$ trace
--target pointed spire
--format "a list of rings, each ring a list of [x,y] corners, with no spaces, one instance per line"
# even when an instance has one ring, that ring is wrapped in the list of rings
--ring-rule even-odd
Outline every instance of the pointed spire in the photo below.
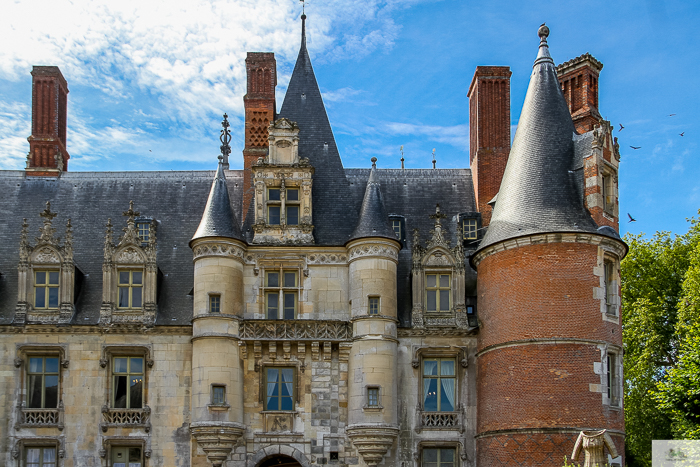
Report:
[[[224,173],[223,162],[223,156],[219,156],[219,162],[217,170],[204,211],[199,227],[190,242],[196,239],[208,237],[224,237],[244,241],[238,221],[231,207],[229,194]]]
[[[374,237],[389,238],[393,240],[398,240],[392,227],[384,205],[381,189],[376,168],[377,157],[372,157],[372,168],[370,172],[357,226],[354,232],[348,241],[364,238]]]
[[[585,208],[576,186],[577,180],[572,171],[574,164],[574,126],[566,103],[562,94],[547,42],[549,28],[543,24],[539,29],[540,44],[520,118],[489,228],[479,248],[513,238],[539,233],[556,232],[597,232],[597,226]]]

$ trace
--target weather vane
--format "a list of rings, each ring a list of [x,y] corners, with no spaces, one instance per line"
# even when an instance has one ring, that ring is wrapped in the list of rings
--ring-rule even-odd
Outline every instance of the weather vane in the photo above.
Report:
[[[434,148],[433,147],[432,154],[432,159],[433,169],[437,168],[436,167],[436,162],[435,153],[436,149]]]
[[[400,146],[401,158],[401,168],[404,169],[404,156],[403,145]]]
[[[300,0],[300,1],[302,4],[302,14],[305,15],[305,0]]]
[[[231,152],[231,148],[229,144],[231,140],[231,134],[229,129],[230,125],[227,119],[227,115],[226,112],[223,116],[223,120],[221,124],[223,128],[221,131],[220,140],[222,144],[220,148],[221,150],[221,158],[224,165],[224,168],[228,168],[228,157]]]

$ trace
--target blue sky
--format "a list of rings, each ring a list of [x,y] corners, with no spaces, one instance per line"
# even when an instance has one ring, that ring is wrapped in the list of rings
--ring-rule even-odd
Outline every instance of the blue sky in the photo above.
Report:
[[[549,43],[554,62],[561,63],[588,51],[604,64],[600,80],[600,113],[615,125],[621,146],[620,184],[621,218],[630,212],[638,222],[621,224],[621,232],[687,231],[686,217],[695,216],[700,205],[700,112],[700,46],[700,3],[684,1],[545,1],[313,0],[307,2],[308,46],[345,167],[369,167],[371,156],[379,157],[378,167],[400,167],[399,147],[403,144],[407,168],[430,167],[434,147],[439,168],[468,167],[468,87],[477,64],[511,66],[511,122],[515,130],[538,45],[537,28],[544,21],[551,29]],[[74,171],[214,169],[216,162],[221,115],[227,111],[232,121],[232,168],[241,168],[246,51],[275,51],[278,67],[278,110],[299,49],[301,3],[296,0],[215,1],[44,1],[40,3],[0,0],[0,161],[1,169],[22,169],[28,148],[32,65],[58,65],[69,83],[68,150],[71,155],[69,168]]]

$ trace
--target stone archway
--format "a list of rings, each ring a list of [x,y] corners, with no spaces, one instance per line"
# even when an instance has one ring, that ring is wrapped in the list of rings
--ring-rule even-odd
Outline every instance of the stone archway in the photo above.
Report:
[[[258,464],[258,467],[302,467],[300,463],[295,459],[291,457],[284,455],[278,455],[276,456],[268,457]]]

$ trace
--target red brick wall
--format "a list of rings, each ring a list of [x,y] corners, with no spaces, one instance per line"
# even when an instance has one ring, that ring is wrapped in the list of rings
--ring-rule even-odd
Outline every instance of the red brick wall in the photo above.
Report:
[[[247,93],[244,97],[245,115],[245,147],[243,151],[244,160],[243,209],[241,219],[244,220],[254,194],[254,188],[252,184],[252,175],[251,166],[261,157],[265,157],[268,149],[268,125],[274,121],[276,114],[275,88],[277,83],[276,68],[276,61],[273,53],[249,52],[246,59],[247,83]]]
[[[67,84],[58,67],[50,66],[34,66],[32,72],[32,134],[28,139],[30,144],[28,169],[57,169],[56,156],[60,151],[63,161],[63,170],[67,170],[67,166],[70,156],[66,149],[67,96],[68,92]],[[28,175],[57,175],[59,171],[51,171],[31,170]]]
[[[561,74],[558,78],[565,98],[572,116],[577,133],[582,134],[592,130],[599,123],[598,118],[595,114],[598,110],[598,82],[599,72],[593,68],[589,63],[584,62],[584,64]]]
[[[470,160],[477,207],[482,216],[483,226],[488,226],[491,216],[491,208],[487,203],[498,193],[510,150],[510,79],[511,73],[509,67],[480,67],[476,69],[468,94],[470,101]]]
[[[557,429],[597,429],[624,430],[623,411],[603,404],[602,393],[591,391],[590,384],[601,385],[601,374],[594,371],[594,363],[601,363],[601,352],[596,343],[576,342],[539,343],[535,340],[560,338],[607,342],[621,347],[621,330],[620,325],[602,320],[600,300],[594,297],[594,287],[600,287],[600,277],[593,274],[597,263],[597,245],[570,243],[549,243],[521,247],[500,252],[484,258],[478,266],[478,287],[480,328],[477,346],[480,352],[478,356],[477,399],[478,466],[519,465],[514,461],[527,453],[532,459],[523,465],[560,467],[563,463],[563,452],[570,456],[576,435],[556,433]],[[505,430],[512,434],[500,434],[495,441],[492,434]],[[539,433],[523,433],[524,430],[544,430]],[[623,440],[619,439],[620,452],[624,451]],[[506,345],[515,341],[521,341],[519,345]]]

